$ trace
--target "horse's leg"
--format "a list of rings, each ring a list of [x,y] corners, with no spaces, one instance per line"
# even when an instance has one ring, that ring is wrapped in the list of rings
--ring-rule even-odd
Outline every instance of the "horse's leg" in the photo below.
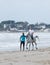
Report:
[[[38,49],[37,44],[35,41],[35,48]]]
[[[28,46],[28,41],[26,44],[26,49],[28,49],[27,44]]]
[[[34,49],[34,45],[32,41],[32,51]]]
[[[22,44],[20,42],[20,50],[21,52],[21,48]]]
[[[30,44],[29,42],[29,52],[30,50],[31,42]]]

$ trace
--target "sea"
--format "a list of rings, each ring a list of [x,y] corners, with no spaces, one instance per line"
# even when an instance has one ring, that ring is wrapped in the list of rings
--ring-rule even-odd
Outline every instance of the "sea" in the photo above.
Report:
[[[0,32],[0,51],[16,51],[20,50],[20,37],[22,34],[22,32],[14,32],[16,33],[10,32],[12,33],[8,32]],[[36,40],[38,41],[36,41],[39,49],[40,48],[50,47],[50,32],[35,32],[34,35],[35,37],[36,35],[40,38],[38,39]],[[26,32],[25,33],[26,35]]]

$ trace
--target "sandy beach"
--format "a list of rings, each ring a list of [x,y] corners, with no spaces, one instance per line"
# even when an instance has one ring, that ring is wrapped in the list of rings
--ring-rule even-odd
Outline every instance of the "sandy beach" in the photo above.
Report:
[[[50,65],[50,48],[46,48],[44,49],[45,48],[41,49],[30,51],[10,51],[2,52],[4,51],[0,52],[0,65]]]

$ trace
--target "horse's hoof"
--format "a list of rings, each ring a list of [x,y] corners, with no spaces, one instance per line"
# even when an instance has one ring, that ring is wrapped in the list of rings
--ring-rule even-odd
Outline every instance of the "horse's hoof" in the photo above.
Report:
[[[37,47],[36,50],[38,49]]]
[[[30,51],[30,49],[27,50]]]
[[[27,46],[26,49],[28,49]]]

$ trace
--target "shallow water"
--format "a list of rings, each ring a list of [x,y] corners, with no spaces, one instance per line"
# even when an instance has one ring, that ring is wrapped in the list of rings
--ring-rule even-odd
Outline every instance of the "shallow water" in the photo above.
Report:
[[[0,33],[0,51],[14,51],[19,50],[20,43],[20,39],[21,33]],[[33,35],[35,36],[38,35],[39,36],[39,40],[37,39],[38,48],[43,47],[50,47],[50,33],[49,32],[45,33],[46,32],[42,33],[44,32],[37,32]]]

